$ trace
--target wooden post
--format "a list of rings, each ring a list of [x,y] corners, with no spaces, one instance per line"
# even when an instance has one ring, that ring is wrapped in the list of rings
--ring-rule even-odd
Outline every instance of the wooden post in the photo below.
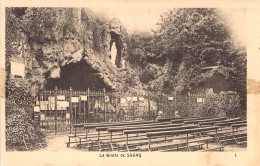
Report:
[[[55,136],[57,133],[57,92],[58,90],[56,85],[55,88],[55,104],[54,102],[55,106]]]

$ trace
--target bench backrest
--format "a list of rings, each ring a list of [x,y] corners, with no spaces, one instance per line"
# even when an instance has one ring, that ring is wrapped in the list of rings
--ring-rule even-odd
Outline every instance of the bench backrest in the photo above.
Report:
[[[228,122],[222,123],[223,122],[219,123],[215,123],[215,126],[229,126],[233,124],[235,124],[248,123],[245,121],[236,121],[232,122]]]
[[[166,131],[170,131],[174,130],[187,129],[196,128],[199,126],[193,125],[191,126],[182,126],[176,127],[160,128],[145,129],[131,130],[126,130],[125,129],[124,134],[131,134],[144,133],[151,132]]]
[[[232,125],[232,129],[233,128],[246,127],[247,125],[247,123],[243,123],[241,124],[236,124]]]
[[[124,128],[139,127],[151,126],[162,125],[168,125],[171,123],[167,122],[163,122],[159,123],[157,122],[153,122],[155,123],[141,124],[137,124],[123,125],[117,126],[119,125],[112,126],[96,127],[96,131],[105,131],[109,129],[110,128]]]
[[[146,134],[148,138],[149,137],[159,136],[170,135],[184,134],[188,134],[196,132],[208,131],[212,130],[216,130],[220,127],[213,126],[215,127],[196,128],[192,129],[186,129],[182,130],[184,129],[179,130],[167,131],[154,132],[150,132]]]
[[[94,125],[99,125],[103,124],[101,125],[112,124],[117,124],[121,123],[119,124],[124,123],[122,124],[127,123],[135,123],[144,122],[146,121],[139,120],[135,120],[133,121],[127,121],[117,122],[113,122],[99,123],[87,123],[73,124],[73,126],[74,128],[88,126],[86,125],[92,126],[90,125],[96,126]]]
[[[177,123],[183,123],[185,121],[193,120],[197,120],[210,119],[208,118],[203,117],[199,118],[195,117],[193,118],[186,118],[182,119],[172,120],[171,121],[172,124]]]
[[[136,124],[143,124],[156,123],[153,121],[140,121],[138,122],[130,122],[126,123],[128,122],[120,123],[106,123],[108,124],[104,123],[98,124],[97,125],[85,124],[84,127],[86,129],[92,129],[98,127],[114,126],[121,126],[134,124],[138,125]]]
[[[181,124],[169,124],[165,125],[161,125],[147,126],[142,126],[130,127],[114,128],[110,128],[109,127],[108,132],[120,132],[118,131],[122,132],[120,131],[131,130],[145,129],[160,128],[164,128],[175,127],[183,125]]]
[[[232,122],[239,121],[242,119],[240,118],[233,118],[231,119],[224,120],[220,123]]]
[[[185,124],[189,124],[203,122],[217,121],[221,121],[227,119],[223,117],[224,118],[216,118],[208,119],[198,120],[184,121]]]

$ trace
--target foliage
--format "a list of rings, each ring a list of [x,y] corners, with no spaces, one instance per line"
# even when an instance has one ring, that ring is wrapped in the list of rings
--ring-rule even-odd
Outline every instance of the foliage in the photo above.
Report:
[[[31,97],[30,88],[31,88],[24,80],[20,79],[16,80],[11,78],[7,81],[6,92],[6,110],[5,108],[6,114],[6,142],[7,150],[25,150],[29,150],[45,146],[45,139],[44,141],[45,136],[41,133],[39,128],[37,127],[32,118],[33,114],[33,109],[34,101],[32,95]],[[25,141],[27,145],[27,149],[24,142]]]
[[[241,117],[243,116],[240,110],[240,106],[239,95],[237,94],[230,94],[227,92],[223,92],[219,94],[209,94],[207,95],[205,104],[204,104],[200,107],[196,107],[196,109],[192,112],[191,116],[219,117],[225,117],[230,118]]]
[[[182,9],[175,9],[167,11],[162,15],[159,23],[158,24],[158,29],[154,33],[154,49],[153,49],[155,57],[159,57],[170,63],[163,64],[168,67],[167,74],[169,85],[174,85],[171,87],[180,92],[184,91],[185,92],[194,88],[200,83],[202,77],[206,78],[213,75],[209,73],[203,76],[202,75],[202,68],[212,66],[220,66],[219,72],[225,73],[226,78],[230,83],[230,87],[234,87],[237,92],[239,93],[242,109],[246,109],[246,51],[244,47],[239,46],[235,43],[227,20],[219,9],[207,8],[184,8]]]

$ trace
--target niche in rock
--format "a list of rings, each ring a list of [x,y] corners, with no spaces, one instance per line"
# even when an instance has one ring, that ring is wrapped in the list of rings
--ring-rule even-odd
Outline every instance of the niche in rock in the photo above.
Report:
[[[50,78],[50,72],[47,72],[46,75],[47,83],[45,87],[47,89],[54,89],[56,85],[58,89],[61,89],[68,90],[71,86],[73,90],[87,90],[88,88],[91,90],[99,90],[104,88],[108,90],[112,89],[104,83],[103,77],[101,73],[94,69],[87,63],[83,60],[79,61],[81,62],[73,63],[69,64],[62,67],[61,66],[60,74],[60,78]]]

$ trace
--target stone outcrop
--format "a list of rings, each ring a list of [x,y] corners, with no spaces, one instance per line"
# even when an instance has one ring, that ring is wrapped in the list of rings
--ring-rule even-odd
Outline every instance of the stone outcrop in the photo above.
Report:
[[[82,8],[23,8],[22,12],[18,12],[13,8],[6,8],[6,60],[7,76],[10,76],[10,61],[12,61],[25,64],[25,79],[31,84],[33,92],[36,92],[40,89],[44,89],[48,78],[59,78],[61,67],[65,66],[72,63],[77,63],[83,60],[94,70],[100,73],[101,78],[105,85],[110,87],[113,89],[125,89],[126,87],[131,91],[134,89],[142,89],[141,85],[137,76],[132,74],[131,68],[127,68],[125,72],[121,69],[117,69],[109,60],[110,50],[109,51],[111,37],[110,34],[110,30],[108,25],[109,21],[106,17],[98,15],[88,9]]]

